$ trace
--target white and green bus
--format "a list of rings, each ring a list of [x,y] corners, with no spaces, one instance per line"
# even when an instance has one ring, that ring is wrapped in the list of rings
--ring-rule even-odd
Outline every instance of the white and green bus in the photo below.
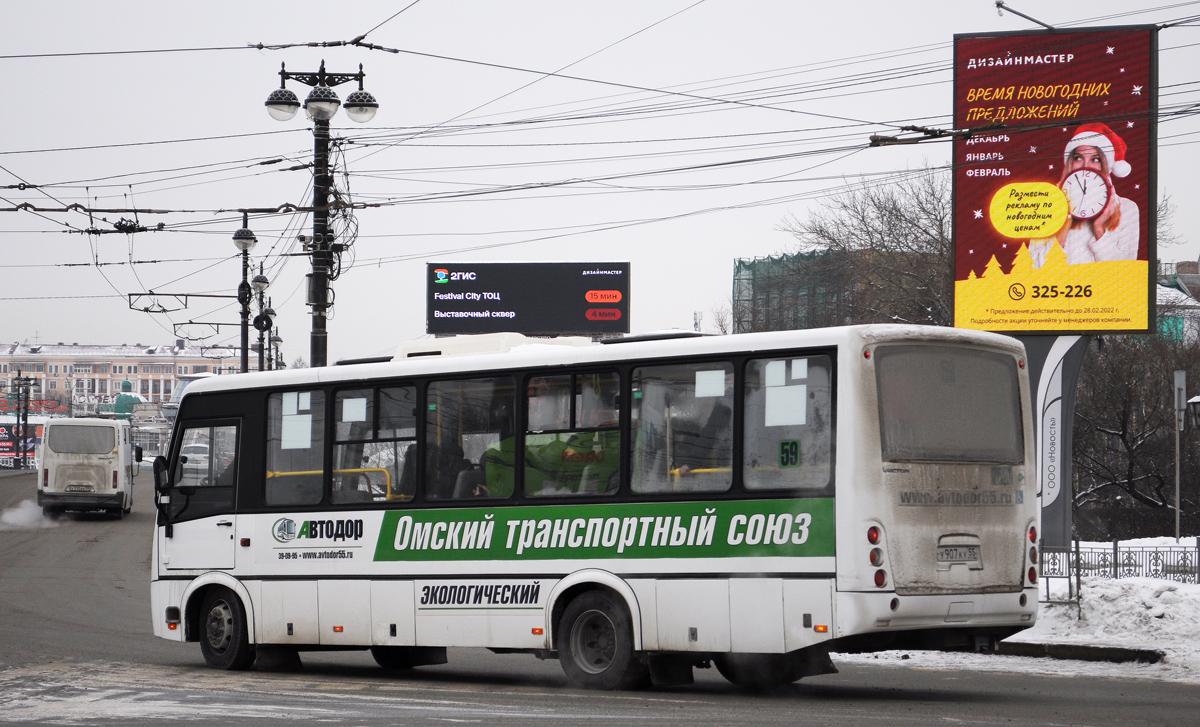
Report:
[[[199,645],[206,661],[216,668],[245,669],[265,647],[288,651],[369,649],[379,665],[395,670],[446,662],[446,647],[473,647],[559,659],[571,683],[606,689],[690,683],[693,668],[714,665],[735,684],[765,687],[835,670],[828,654],[897,648],[984,649],[1035,621],[1038,508],[1024,348],[1010,337],[946,328],[883,325],[715,337],[535,340],[508,333],[405,343],[390,360],[213,378],[192,383],[182,400],[167,456],[154,461],[158,515],[151,576],[154,634]]]

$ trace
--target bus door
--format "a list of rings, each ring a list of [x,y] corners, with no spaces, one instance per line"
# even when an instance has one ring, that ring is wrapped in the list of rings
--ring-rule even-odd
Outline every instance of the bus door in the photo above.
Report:
[[[236,548],[235,495],[238,473],[239,422],[221,421],[180,423],[182,428],[169,463],[166,514],[172,537],[166,537],[166,528],[159,527],[159,551],[163,566],[169,569],[230,569],[234,567]]]

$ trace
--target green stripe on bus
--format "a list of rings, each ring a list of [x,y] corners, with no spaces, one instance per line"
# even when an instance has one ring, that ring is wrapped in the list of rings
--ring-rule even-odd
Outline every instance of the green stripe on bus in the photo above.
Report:
[[[420,561],[604,559],[775,557],[832,557],[834,553],[834,500],[829,498],[700,502],[555,505],[385,512],[374,557],[375,561]]]

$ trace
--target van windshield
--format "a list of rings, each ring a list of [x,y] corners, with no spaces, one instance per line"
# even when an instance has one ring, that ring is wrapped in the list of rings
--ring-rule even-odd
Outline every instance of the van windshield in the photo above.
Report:
[[[48,426],[47,445],[52,452],[63,454],[107,454],[115,450],[115,429],[101,426],[63,425]]]

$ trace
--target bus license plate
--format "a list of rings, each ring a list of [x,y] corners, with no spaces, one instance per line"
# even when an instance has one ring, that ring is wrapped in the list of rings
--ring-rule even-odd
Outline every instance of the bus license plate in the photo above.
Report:
[[[937,562],[974,562],[979,560],[979,546],[975,545],[959,545],[957,546],[939,546],[937,549]]]

